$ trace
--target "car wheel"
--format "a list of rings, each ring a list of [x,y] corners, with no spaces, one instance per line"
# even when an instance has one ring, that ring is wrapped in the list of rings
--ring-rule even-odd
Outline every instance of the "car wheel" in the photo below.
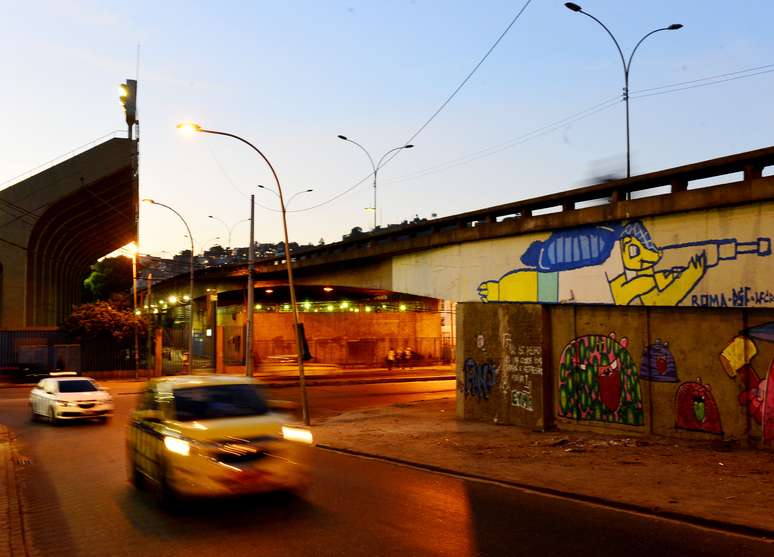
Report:
[[[109,417],[107,416],[103,416],[98,418],[99,423],[103,425],[107,424],[109,420]]]
[[[180,499],[179,495],[169,483],[167,474],[163,462],[157,466],[156,475],[158,483],[158,499],[161,506],[168,511],[177,511],[180,507]]]
[[[58,425],[59,422],[56,416],[55,411],[53,407],[49,407],[49,422],[53,425]]]
[[[127,469],[129,481],[136,489],[141,490],[144,488],[145,482],[144,476],[137,466],[134,456],[134,453],[131,449],[127,451]]]

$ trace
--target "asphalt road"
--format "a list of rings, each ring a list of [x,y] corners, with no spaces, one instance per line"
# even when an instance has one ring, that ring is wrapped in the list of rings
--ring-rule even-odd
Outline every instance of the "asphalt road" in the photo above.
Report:
[[[374,460],[348,456],[320,449],[309,449],[304,456],[313,469],[313,489],[302,499],[277,496],[199,503],[172,514],[159,509],[151,494],[134,491],[124,479],[124,433],[127,414],[135,402],[136,395],[118,395],[116,417],[107,425],[87,423],[57,427],[29,421],[25,399],[8,390],[0,393],[0,421],[17,433],[19,452],[30,460],[19,469],[30,555],[104,556],[108,555],[159,556],[224,555],[235,556],[420,555],[548,555],[707,556],[771,555],[773,546],[758,540],[526,492],[491,483],[475,482]],[[443,395],[437,383],[325,387],[311,389],[311,402],[318,415],[357,407]],[[594,471],[589,469],[589,481],[593,481]],[[278,399],[285,389],[275,390]]]

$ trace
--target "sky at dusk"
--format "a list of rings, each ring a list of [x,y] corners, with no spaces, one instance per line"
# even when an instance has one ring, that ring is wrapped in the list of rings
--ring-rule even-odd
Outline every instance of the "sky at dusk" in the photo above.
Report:
[[[371,228],[372,191],[368,158],[357,147],[336,138],[341,133],[361,143],[378,160],[384,152],[409,140],[471,71],[521,8],[523,1],[345,1],[91,2],[87,1],[17,2],[3,0],[0,68],[5,86],[0,91],[0,183],[125,126],[116,85],[136,75],[136,53],[140,44],[138,117],[140,121],[140,194],[175,207],[190,223],[197,246],[227,243],[225,227],[208,214],[232,224],[249,217],[248,194],[256,193],[256,241],[277,243],[282,237],[276,197],[256,185],[274,186],[268,167],[248,147],[232,139],[200,134],[185,137],[174,128],[179,121],[194,120],[209,128],[239,135],[258,145],[275,165],[287,197],[310,187],[315,191],[294,198],[289,213],[290,238],[301,243],[338,240],[356,226]],[[405,149],[379,172],[378,203],[379,223],[443,216],[565,190],[625,172],[624,103],[600,104],[619,96],[624,82],[621,61],[610,38],[592,19],[567,10],[560,0],[534,0],[457,96]],[[713,0],[585,0],[583,8],[609,25],[627,55],[639,38],[652,29],[682,22],[684,29],[652,35],[637,51],[631,70],[632,167],[635,174],[772,145],[774,141],[774,4],[768,0],[717,1]],[[142,253],[178,252],[187,246],[184,227],[164,208],[142,205],[139,221]],[[247,245],[248,226],[235,227],[233,245]],[[602,110],[565,122],[559,121],[596,105]],[[710,75],[729,81],[700,87]],[[684,90],[653,89],[685,81]],[[329,203],[324,203],[361,181],[362,185]]]

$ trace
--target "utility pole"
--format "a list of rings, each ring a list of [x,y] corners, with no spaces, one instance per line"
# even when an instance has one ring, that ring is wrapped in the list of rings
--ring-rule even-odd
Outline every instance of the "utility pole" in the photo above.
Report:
[[[254,302],[254,283],[253,274],[255,258],[254,237],[254,194],[250,194],[250,237],[248,251],[247,303],[245,334],[246,336],[245,342],[246,374],[249,378],[253,376],[253,324]]]
[[[152,309],[152,273],[148,273],[147,278],[147,291],[146,300],[148,307],[148,330],[146,363],[149,365],[147,370],[149,379],[152,376],[150,362],[151,354],[153,351],[153,331],[154,333],[153,323],[154,319]]]

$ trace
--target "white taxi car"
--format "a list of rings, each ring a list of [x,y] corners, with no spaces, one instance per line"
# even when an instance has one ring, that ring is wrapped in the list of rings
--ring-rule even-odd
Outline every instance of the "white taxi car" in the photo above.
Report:
[[[114,407],[112,399],[109,393],[97,385],[92,379],[85,377],[60,376],[42,379],[35,388],[31,391],[29,400],[32,419],[46,418],[54,425],[61,420],[86,419],[93,419],[97,418],[104,422],[112,415]]]
[[[147,383],[139,405],[130,417],[127,441],[127,468],[130,482],[140,489],[148,482],[157,488],[163,502],[171,502],[182,496],[189,497],[251,494],[277,490],[302,492],[308,484],[306,469],[300,461],[302,446],[314,443],[310,430],[291,425],[280,404],[267,402],[257,384],[247,377],[213,376],[182,376],[154,379]]]

